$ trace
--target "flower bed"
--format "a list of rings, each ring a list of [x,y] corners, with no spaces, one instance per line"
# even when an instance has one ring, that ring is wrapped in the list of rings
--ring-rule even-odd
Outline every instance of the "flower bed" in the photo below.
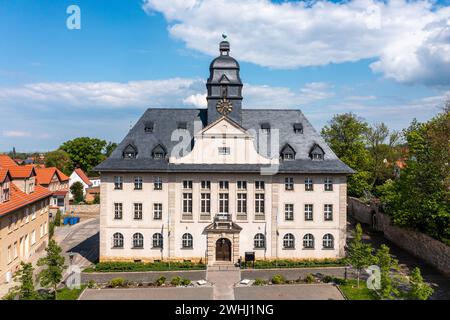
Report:
[[[93,267],[85,268],[84,272],[90,273],[95,272],[134,272],[157,271],[187,270],[202,270],[206,269],[206,265],[202,263],[182,262],[171,262],[170,264],[167,262],[155,262],[151,263],[133,262],[102,262],[97,264]]]
[[[292,268],[313,267],[330,267],[345,266],[345,262],[344,259],[332,259],[310,260],[292,260],[284,259],[282,260],[259,260],[255,261],[254,268],[257,269],[285,268]],[[253,267],[252,263],[248,263],[246,267]],[[244,265],[241,267],[244,268]]]

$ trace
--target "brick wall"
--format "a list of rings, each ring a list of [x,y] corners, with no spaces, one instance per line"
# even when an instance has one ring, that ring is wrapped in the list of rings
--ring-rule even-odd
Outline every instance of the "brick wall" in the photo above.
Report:
[[[81,214],[86,214],[99,215],[100,209],[100,205],[98,204],[95,204],[91,205],[70,205],[68,208],[67,212],[69,215],[72,211],[76,214],[74,215]]]

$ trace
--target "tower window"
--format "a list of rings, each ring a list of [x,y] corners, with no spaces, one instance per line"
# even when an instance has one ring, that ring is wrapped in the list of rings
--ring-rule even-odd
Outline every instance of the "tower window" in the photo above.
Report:
[[[149,122],[145,122],[144,132],[145,131],[147,133],[152,133],[154,130],[154,123],[150,121]]]
[[[178,122],[177,125],[177,129],[183,130],[187,130],[187,123],[185,122]]]

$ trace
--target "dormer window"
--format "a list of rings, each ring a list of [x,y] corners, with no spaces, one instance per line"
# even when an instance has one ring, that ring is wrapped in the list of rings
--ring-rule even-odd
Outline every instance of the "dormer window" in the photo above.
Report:
[[[261,131],[264,133],[270,133],[270,124],[268,123],[262,123],[261,126]]]
[[[324,158],[324,152],[322,148],[319,145],[315,144],[311,149],[310,154],[310,158],[313,160],[323,160]]]
[[[288,144],[287,144],[281,149],[280,154],[280,156],[282,160],[293,160],[295,159],[295,155],[296,153],[294,149]]]
[[[177,125],[177,129],[182,130],[187,130],[187,123],[185,122],[178,122]]]
[[[126,159],[135,159],[137,156],[137,148],[130,144],[123,150],[123,158]]]
[[[147,133],[152,133],[154,130],[154,123],[152,121],[149,121],[145,122],[144,132],[145,131]]]
[[[165,159],[166,154],[166,150],[165,149],[162,145],[158,144],[152,151],[152,158],[156,160],[160,160]]]
[[[302,123],[294,123],[293,127],[295,135],[296,134],[302,134],[303,132],[303,127]]]

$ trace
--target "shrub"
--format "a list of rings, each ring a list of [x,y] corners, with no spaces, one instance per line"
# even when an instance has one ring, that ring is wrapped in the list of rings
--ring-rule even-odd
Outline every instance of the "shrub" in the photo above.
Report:
[[[183,278],[181,282],[181,283],[183,286],[187,286],[191,284],[191,280],[184,278]]]
[[[315,281],[315,277],[310,273],[306,275],[304,280],[305,280],[306,283],[313,283]]]
[[[54,234],[54,227],[55,227],[53,222],[51,220],[49,223],[49,238],[50,240],[53,236]]]
[[[262,286],[267,284],[267,281],[263,279],[259,278],[256,278],[254,282],[254,285],[257,286]]]
[[[61,218],[61,211],[58,209],[55,216],[54,222],[54,226],[60,226]]]
[[[183,279],[181,277],[177,276],[175,277],[173,277],[170,283],[173,285],[178,286],[180,285]]]
[[[277,274],[272,277],[271,282],[274,284],[281,284],[285,283],[285,279],[282,275],[278,274]]]
[[[87,286],[88,288],[93,289],[91,288],[96,288],[97,286],[96,282],[93,280],[89,280]]]
[[[345,285],[347,284],[347,280],[340,278],[333,278],[333,281],[338,285]]]
[[[165,284],[166,278],[167,277],[161,276],[156,280],[155,284],[158,286],[161,286]]]
[[[122,278],[116,278],[112,279],[109,283],[110,286],[114,288],[119,287],[124,287],[126,284],[125,280]]]
[[[326,275],[328,276],[325,276],[322,280],[324,283],[328,283],[333,282],[334,278],[332,276]]]

